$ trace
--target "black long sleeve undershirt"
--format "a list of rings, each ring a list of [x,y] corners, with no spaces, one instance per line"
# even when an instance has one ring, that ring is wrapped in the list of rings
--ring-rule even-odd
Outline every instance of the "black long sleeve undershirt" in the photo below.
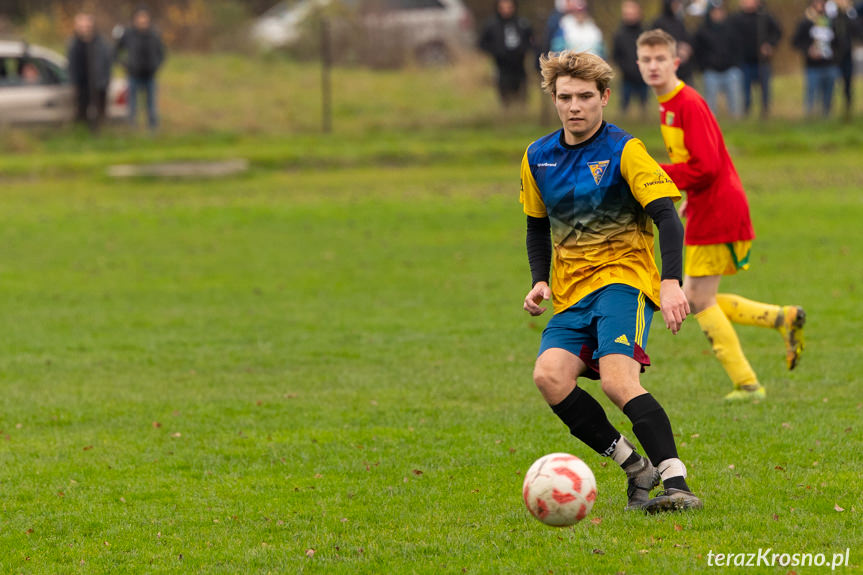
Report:
[[[673,201],[666,197],[654,200],[645,206],[645,210],[655,223],[658,229],[659,243],[662,262],[661,280],[675,279],[682,283],[682,269],[684,229],[676,210]]]
[[[682,252],[684,229],[675,208],[673,201],[669,198],[659,198],[646,206],[645,210],[657,226],[659,233],[659,242],[662,261],[662,270],[661,279],[675,279],[682,282]],[[548,283],[552,256],[552,247],[550,235],[550,221],[548,217],[538,218],[527,216],[527,224],[526,245],[533,285],[540,281]]]
[[[538,218],[527,216],[527,224],[526,245],[533,285],[539,282],[549,282],[549,278],[552,255],[552,246],[550,232],[550,221],[548,217]]]

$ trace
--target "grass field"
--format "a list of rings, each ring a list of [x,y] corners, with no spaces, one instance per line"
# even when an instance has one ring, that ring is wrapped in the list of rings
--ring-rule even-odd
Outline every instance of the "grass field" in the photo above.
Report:
[[[625,491],[622,473],[575,441],[543,403],[529,376],[544,319],[530,319],[520,308],[529,281],[516,171],[525,145],[546,131],[521,118],[508,128],[492,123],[420,130],[358,124],[338,137],[234,131],[146,138],[111,131],[92,141],[72,132],[55,136],[7,135],[0,164],[0,308],[5,328],[0,334],[0,572],[9,573],[686,573],[708,571],[708,553],[753,553],[768,546],[778,553],[850,553],[850,573],[863,566],[860,311],[863,198],[861,125],[745,124],[728,127],[728,140],[749,193],[757,234],[754,269],[724,283],[726,288],[756,299],[806,306],[808,349],[797,371],[785,372],[780,337],[752,328],[738,329],[745,349],[770,394],[764,403],[729,406],[720,399],[730,386],[693,321],[675,338],[655,324],[648,349],[655,363],[642,380],[668,410],[693,487],[706,501],[702,512],[651,517],[623,512]],[[520,500],[522,474],[537,457],[556,450],[582,455],[597,475],[599,496],[589,520],[567,529],[547,529],[529,516]],[[253,170],[243,176],[217,181],[110,180],[103,170],[112,163],[236,157],[250,158]],[[655,124],[627,126],[663,157]],[[829,568],[779,567],[760,572],[825,573]],[[613,422],[629,433],[630,424],[603,399]]]

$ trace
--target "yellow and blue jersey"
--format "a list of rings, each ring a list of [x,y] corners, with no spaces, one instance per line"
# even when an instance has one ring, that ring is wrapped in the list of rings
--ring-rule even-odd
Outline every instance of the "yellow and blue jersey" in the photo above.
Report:
[[[555,314],[565,310],[587,295],[607,285],[624,284],[640,290],[658,307],[660,279],[653,252],[653,223],[643,208],[654,200],[665,197],[680,199],[680,192],[659,164],[649,156],[642,142],[614,125],[605,123],[591,139],[575,146],[566,145],[561,129],[534,142],[526,149],[521,168],[522,185],[520,199],[526,214],[533,217],[550,219],[553,247],[551,283]]]

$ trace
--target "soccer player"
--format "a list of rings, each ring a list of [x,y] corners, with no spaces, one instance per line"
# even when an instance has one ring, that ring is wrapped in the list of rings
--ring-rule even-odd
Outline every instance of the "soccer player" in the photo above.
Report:
[[[683,227],[672,203],[681,193],[639,141],[619,128],[603,121],[603,111],[609,101],[612,69],[603,59],[592,54],[567,51],[540,57],[543,90],[551,95],[563,127],[529,145],[522,161],[520,200],[527,218],[526,246],[534,285],[524,299],[524,309],[535,317],[546,311],[541,302],[552,298],[554,313],[543,333],[533,379],[554,413],[567,425],[572,434],[602,456],[611,456],[627,475],[627,509],[643,509],[649,512],[702,507],[702,501],[688,489],[684,464],[678,456],[670,422],[659,402],[639,384],[640,371],[651,362],[644,350],[654,310],[660,308],[667,327],[676,334],[690,309],[681,287]],[[602,406],[578,384],[578,378],[600,379],[602,391],[633,423],[633,431],[650,459],[646,459],[610,422]],[[653,256],[653,222],[658,226],[663,273],[661,279]],[[649,493],[661,480],[666,490],[650,500]]]
[[[786,343],[786,363],[789,370],[794,369],[803,350],[804,309],[794,306],[780,306],[752,301],[736,295],[717,292],[722,275],[733,275],[740,269],[748,269],[751,243],[754,237],[747,200],[739,177],[728,154],[718,123],[705,102],[696,91],[679,80],[676,74],[679,60],[676,56],[675,39],[659,29],[644,32],[637,41],[638,63],[642,76],[659,100],[662,135],[672,163],[661,166],[679,188],[686,191],[687,196],[680,210],[687,219],[685,236],[686,252],[684,290],[696,319],[735,388],[725,396],[727,400],[764,399],[765,391],[744,355],[732,323],[765,327],[777,330]]]

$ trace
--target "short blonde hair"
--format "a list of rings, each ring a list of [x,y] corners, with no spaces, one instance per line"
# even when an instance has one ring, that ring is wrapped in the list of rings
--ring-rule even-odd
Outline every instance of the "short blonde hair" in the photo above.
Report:
[[[567,50],[557,53],[551,52],[540,57],[540,64],[542,79],[542,88],[545,93],[556,96],[556,80],[560,77],[571,77],[591,81],[595,81],[600,93],[604,93],[609,86],[614,74],[612,67],[603,59],[591,53]]]
[[[661,29],[656,29],[648,30],[639,35],[636,43],[637,47],[646,46],[654,47],[655,46],[668,46],[672,54],[676,56],[677,52],[677,42],[670,34]]]

